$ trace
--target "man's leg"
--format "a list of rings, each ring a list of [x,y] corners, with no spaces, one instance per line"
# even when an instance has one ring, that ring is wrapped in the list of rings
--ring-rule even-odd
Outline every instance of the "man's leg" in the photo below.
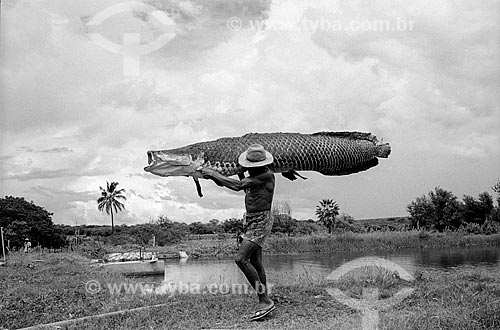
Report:
[[[254,260],[256,258],[253,254],[258,254],[259,248],[261,252],[261,248],[261,247],[254,243],[248,240],[244,239],[241,244],[235,259],[235,261],[238,266],[244,274],[251,285],[257,292],[259,299],[259,304],[268,305],[272,303],[272,301],[267,295],[267,289],[265,286],[265,274],[263,271],[262,263],[257,263],[258,268],[264,275],[264,282],[261,281],[260,275],[254,265],[250,261],[253,256]],[[261,258],[261,253],[260,254],[260,260]]]
[[[272,300],[268,296],[267,284],[265,270],[263,266],[262,259],[262,247],[259,246],[257,250],[250,256],[250,262],[257,272],[261,285],[259,289],[259,301],[261,304],[268,305],[272,303]]]

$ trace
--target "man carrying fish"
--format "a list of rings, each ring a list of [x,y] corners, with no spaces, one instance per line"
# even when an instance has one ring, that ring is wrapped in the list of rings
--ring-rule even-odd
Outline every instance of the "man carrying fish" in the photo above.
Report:
[[[204,178],[213,180],[217,185],[225,187],[235,191],[245,190],[245,200],[246,214],[244,220],[244,231],[241,237],[241,243],[235,259],[236,263],[258,294],[259,304],[257,309],[251,319],[257,320],[269,314],[275,309],[275,305],[268,295],[266,276],[262,261],[262,245],[272,229],[273,221],[271,215],[271,206],[273,198],[275,183],[274,173],[266,166],[273,163],[273,156],[259,144],[253,144],[239,156],[238,163],[248,171],[249,177],[240,176],[240,181],[229,178],[212,169],[204,168],[200,170]]]
[[[388,143],[379,143],[378,139],[370,133],[358,132],[335,132],[326,131],[309,134],[293,133],[249,133],[239,137],[224,137],[216,140],[200,142],[173,149],[147,151],[148,165],[144,170],[163,177],[179,176],[192,177],[196,185],[198,196],[203,197],[199,178],[211,179],[217,184],[236,191],[245,190],[245,202],[247,213],[245,219],[245,232],[242,236],[243,239],[235,261],[259,295],[259,308],[251,319],[255,320],[264,317],[275,309],[274,302],[268,297],[265,273],[262,264],[262,244],[272,227],[270,212],[274,189],[274,173],[281,173],[283,177],[293,181],[299,177],[306,179],[296,171],[315,171],[327,176],[347,175],[368,170],[379,163],[378,158],[387,158],[392,150]],[[227,178],[237,174],[241,181]],[[248,178],[243,175],[248,170]]]

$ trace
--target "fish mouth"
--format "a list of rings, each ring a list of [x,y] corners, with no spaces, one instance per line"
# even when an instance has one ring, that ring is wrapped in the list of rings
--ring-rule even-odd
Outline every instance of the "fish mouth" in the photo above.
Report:
[[[148,161],[148,167],[153,164],[155,160],[154,159],[154,155],[152,151],[147,151]]]
[[[167,176],[189,176],[193,170],[193,165],[191,156],[187,154],[178,154],[167,151],[147,151],[148,161],[148,166],[144,167],[144,170],[153,174],[166,177]]]
[[[153,151],[147,151],[148,161],[148,166],[144,167],[144,170],[150,172],[156,161]]]

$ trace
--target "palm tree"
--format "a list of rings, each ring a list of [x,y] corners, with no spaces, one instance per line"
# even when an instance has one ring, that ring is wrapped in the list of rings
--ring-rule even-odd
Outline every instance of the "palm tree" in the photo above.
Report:
[[[339,207],[336,201],[332,199],[324,199],[320,201],[320,205],[317,206],[315,214],[316,214],[320,222],[322,222],[328,229],[329,234],[333,233],[332,232],[333,226],[335,222],[335,218],[339,213]]]
[[[125,189],[121,189],[117,190],[118,182],[107,182],[107,186],[106,189],[99,187],[101,191],[101,197],[97,198],[98,208],[99,211],[106,211],[106,213],[111,215],[112,233],[114,235],[114,219],[113,208],[115,213],[125,208],[124,204],[119,201],[119,198],[125,202],[126,198],[123,194],[125,191]]]

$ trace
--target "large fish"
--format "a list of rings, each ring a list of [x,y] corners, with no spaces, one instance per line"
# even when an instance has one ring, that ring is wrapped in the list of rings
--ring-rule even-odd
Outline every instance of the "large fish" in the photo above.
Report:
[[[290,133],[251,133],[238,137],[224,137],[213,141],[201,142],[174,149],[151,151],[147,152],[149,165],[144,170],[160,176],[193,176],[200,197],[202,196],[201,189],[198,179],[201,178],[200,167],[208,167],[226,176],[241,175],[246,170],[238,164],[238,156],[252,144],[259,143],[274,156],[274,161],[269,167],[273,172],[278,173],[291,180],[295,180],[297,176],[303,178],[297,171],[315,171],[328,176],[346,175],[366,170],[378,164],[378,157],[387,158],[391,150],[389,143],[379,143],[376,137],[369,133],[353,132],[320,132],[312,134]]]

